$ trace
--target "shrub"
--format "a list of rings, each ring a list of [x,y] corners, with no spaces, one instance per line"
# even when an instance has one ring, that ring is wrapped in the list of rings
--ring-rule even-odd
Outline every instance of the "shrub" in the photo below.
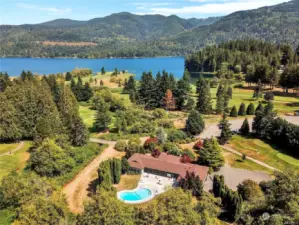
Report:
[[[230,117],[237,117],[238,115],[237,109],[236,106],[233,106],[230,113]]]
[[[200,150],[203,146],[203,142],[204,141],[200,140],[196,142],[193,148],[197,150]]]
[[[242,116],[246,116],[246,106],[243,102],[240,106],[238,113],[238,115]]]
[[[122,152],[124,152],[126,150],[127,146],[128,146],[127,141],[123,140],[119,140],[116,142],[115,149]]]
[[[159,120],[157,124],[158,124],[159,127],[162,127],[167,129],[174,128],[174,124],[173,121],[163,120]]]
[[[156,133],[158,144],[163,144],[165,143],[167,139],[167,135],[162,127],[159,127],[156,131]]]
[[[254,115],[255,114],[255,110],[254,105],[253,103],[250,103],[247,108],[246,113],[248,115]]]
[[[264,99],[267,101],[273,101],[274,100],[274,96],[273,92],[267,92],[266,94],[265,92]]]
[[[183,151],[183,155],[187,155],[191,160],[192,161],[196,159],[196,157],[193,151],[189,149],[184,149]]]
[[[155,118],[156,119],[160,119],[168,117],[167,116],[167,114],[165,110],[160,108],[158,108],[154,110],[153,113],[152,113]]]
[[[168,131],[168,140],[172,142],[178,142],[186,139],[187,138],[187,134],[184,132],[180,130],[172,129]]]
[[[189,134],[193,135],[197,135],[199,134],[203,131],[205,127],[205,123],[202,117],[199,112],[198,112],[194,110],[189,114],[187,121],[186,122],[186,130]]]
[[[174,143],[170,142],[168,142],[163,146],[163,150],[169,154],[173,155],[180,156],[182,152],[180,148]]]
[[[244,200],[250,201],[259,198],[264,195],[263,194],[262,191],[259,185],[255,182],[251,180],[246,180],[239,184],[237,188],[239,193],[242,197]]]
[[[151,151],[155,149],[158,144],[158,140],[155,136],[154,138],[149,138],[145,141],[144,146],[145,149],[151,150]]]

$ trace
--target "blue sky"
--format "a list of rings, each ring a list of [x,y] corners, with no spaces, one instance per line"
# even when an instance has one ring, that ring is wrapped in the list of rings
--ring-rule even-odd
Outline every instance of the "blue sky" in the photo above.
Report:
[[[155,14],[170,15],[174,14],[184,18],[189,18],[193,17],[200,18],[205,18],[211,16],[215,16],[226,15],[235,11],[252,9],[264,6],[274,5],[280,3],[288,1],[286,0],[162,0],[80,0],[0,0],[0,24],[13,24],[38,23],[60,18],[66,18],[78,20],[87,20],[93,18],[106,16],[114,13],[126,11],[129,12],[142,15],[149,14]]]

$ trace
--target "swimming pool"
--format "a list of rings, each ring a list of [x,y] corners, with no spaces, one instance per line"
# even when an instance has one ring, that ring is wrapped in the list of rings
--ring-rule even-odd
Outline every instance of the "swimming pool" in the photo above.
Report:
[[[140,188],[130,191],[122,191],[118,193],[118,198],[123,201],[127,203],[141,203],[150,200],[153,196],[153,195],[152,191],[146,188]]]

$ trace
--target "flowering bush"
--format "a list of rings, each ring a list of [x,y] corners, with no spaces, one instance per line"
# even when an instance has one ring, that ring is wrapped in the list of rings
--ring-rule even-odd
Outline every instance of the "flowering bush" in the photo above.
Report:
[[[154,158],[158,158],[160,156],[161,152],[159,149],[156,149],[152,151],[152,155]]]
[[[157,137],[153,137],[155,138],[149,138],[145,141],[144,146],[145,149],[154,150],[156,147],[158,143],[158,141]]]
[[[204,141],[200,140],[199,141],[195,143],[194,148],[195,149],[200,150],[203,146],[203,142]]]

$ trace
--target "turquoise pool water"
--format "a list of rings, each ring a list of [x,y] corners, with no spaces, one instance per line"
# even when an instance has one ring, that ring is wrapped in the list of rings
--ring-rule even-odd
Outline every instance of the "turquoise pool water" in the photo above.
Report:
[[[151,195],[152,194],[150,190],[145,188],[141,188],[133,192],[122,192],[119,197],[123,200],[126,201],[131,201],[131,202],[143,200],[149,198]]]

